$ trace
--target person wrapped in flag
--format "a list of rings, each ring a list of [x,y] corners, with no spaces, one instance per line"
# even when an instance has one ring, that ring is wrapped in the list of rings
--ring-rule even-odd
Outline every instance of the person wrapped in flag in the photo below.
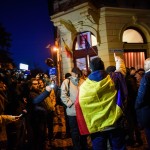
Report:
[[[95,58],[90,61],[90,67],[92,72],[80,87],[79,90],[75,105],[78,124],[80,132],[83,135],[90,134],[92,142],[93,150],[107,150],[107,141],[109,140],[111,146],[113,150],[126,150],[123,131],[121,127],[120,123],[123,117],[124,109],[127,96],[127,89],[125,81],[126,68],[123,60],[118,56],[117,57],[114,53],[114,57],[116,62],[116,71],[109,74],[105,71],[104,63],[99,56]]]

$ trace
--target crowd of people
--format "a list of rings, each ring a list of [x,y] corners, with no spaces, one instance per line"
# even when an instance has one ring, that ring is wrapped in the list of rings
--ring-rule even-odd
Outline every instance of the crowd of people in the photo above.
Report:
[[[149,119],[150,113],[150,101],[148,100],[150,96],[150,58],[146,59],[144,67],[137,70],[133,67],[127,68],[124,63],[124,60],[114,54],[114,59],[116,63],[116,66],[108,66],[106,69],[104,63],[100,57],[93,58],[90,62],[90,71],[85,69],[81,70],[77,67],[72,68],[71,73],[66,73],[64,79],[59,87],[54,79],[50,79],[47,74],[39,75],[39,74],[34,77],[23,79],[17,78],[10,73],[12,72],[0,72],[0,148],[3,150],[21,150],[25,149],[34,150],[46,150],[46,140],[52,141],[53,137],[53,125],[54,113],[58,104],[64,107],[66,124],[66,131],[69,132],[73,145],[71,149],[74,150],[89,150],[88,141],[90,137],[93,150],[103,150],[107,149],[120,150],[126,150],[128,146],[135,147],[139,147],[144,144],[141,135],[141,130],[144,130],[149,148],[150,148],[150,123]]]

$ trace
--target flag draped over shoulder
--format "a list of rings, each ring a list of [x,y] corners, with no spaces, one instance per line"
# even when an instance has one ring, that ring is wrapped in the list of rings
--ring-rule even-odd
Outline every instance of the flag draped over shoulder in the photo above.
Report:
[[[110,127],[114,127],[114,126],[116,122],[123,114],[123,112],[121,108],[117,103],[116,99],[117,95],[117,90],[115,89],[115,85],[110,76],[108,74],[107,77],[102,80],[98,82],[93,81],[89,79],[86,80],[80,87],[79,93],[76,100],[75,107],[76,107],[77,119],[80,132],[83,135],[100,131],[102,131]]]
[[[68,58],[71,58],[72,56],[72,51],[69,47],[64,40],[65,39],[62,39],[64,44],[64,48],[66,52]]]

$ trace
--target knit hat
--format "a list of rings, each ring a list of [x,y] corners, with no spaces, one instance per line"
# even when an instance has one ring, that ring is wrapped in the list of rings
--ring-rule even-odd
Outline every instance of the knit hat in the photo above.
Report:
[[[93,58],[90,62],[90,67],[93,73],[94,70],[95,71],[100,70],[104,70],[104,63],[101,59],[100,57],[97,57]]]

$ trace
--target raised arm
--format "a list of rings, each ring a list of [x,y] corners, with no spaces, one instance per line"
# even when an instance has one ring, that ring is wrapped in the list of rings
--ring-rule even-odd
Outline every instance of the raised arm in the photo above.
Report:
[[[114,72],[121,72],[125,77],[126,73],[126,69],[125,65],[124,60],[120,58],[120,57],[115,54],[117,53],[114,53],[114,57],[116,64],[116,71]]]

